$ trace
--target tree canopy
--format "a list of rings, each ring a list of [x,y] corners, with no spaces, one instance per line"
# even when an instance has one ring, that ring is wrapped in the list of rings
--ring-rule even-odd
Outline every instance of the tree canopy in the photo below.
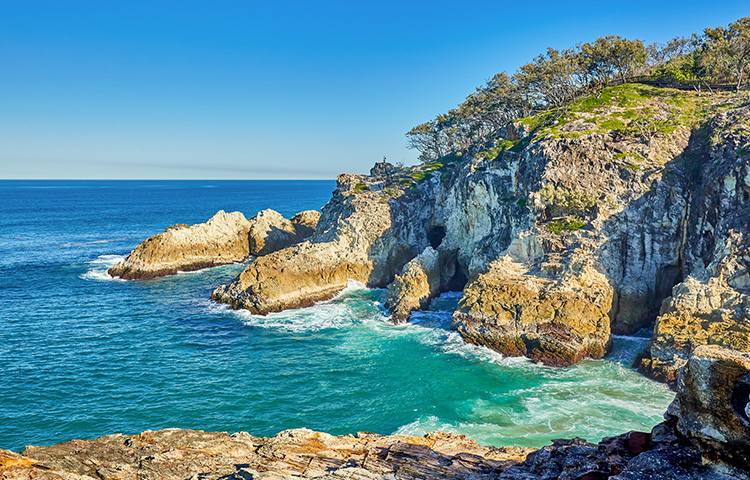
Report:
[[[413,128],[406,134],[408,147],[418,150],[420,160],[427,162],[451,154],[475,153],[498,139],[503,128],[509,121],[552,108],[562,107],[583,95],[610,85],[629,82],[637,78],[673,82],[688,82],[696,85],[731,81],[737,90],[741,90],[750,74],[750,17],[744,17],[724,27],[706,28],[702,34],[675,38],[664,44],[652,44],[647,47],[639,40],[631,40],[615,35],[608,35],[572,48],[559,50],[550,47],[511,75],[504,72],[495,75],[480,86],[455,108]]]

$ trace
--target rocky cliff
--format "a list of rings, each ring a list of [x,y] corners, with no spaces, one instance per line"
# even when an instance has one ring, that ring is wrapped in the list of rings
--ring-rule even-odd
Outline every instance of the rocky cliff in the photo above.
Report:
[[[278,213],[272,210],[265,210],[248,221],[241,212],[227,213],[221,210],[205,223],[190,226],[183,224],[171,226],[164,232],[147,239],[135,248],[123,262],[118,263],[109,269],[108,273],[112,276],[130,280],[151,278],[173,274],[179,271],[189,271],[244,261],[251,255],[262,255],[294,244],[311,235],[317,224],[319,213],[314,211],[300,212],[290,220],[286,220]]]
[[[515,447],[494,448],[482,446],[460,435],[435,432],[422,437],[399,435],[383,436],[365,432],[338,437],[305,429],[288,430],[269,438],[258,437],[242,432],[233,434],[174,429],[144,432],[135,436],[111,435],[88,441],[79,440],[48,447],[28,447],[20,454],[0,450],[0,479],[56,479],[79,480],[104,479],[289,479],[300,478],[368,480],[383,479],[458,479],[555,480],[559,479],[666,480],[740,480],[750,478],[750,354],[742,354],[716,346],[700,346],[689,358],[679,384],[678,396],[665,415],[665,421],[648,432],[631,432],[603,439],[598,445],[581,439],[559,440],[538,450]]]
[[[681,293],[694,278],[708,286],[709,278],[721,277],[723,297],[719,304],[714,289],[709,311],[721,310],[731,341],[707,334],[704,341],[747,350],[747,335],[740,325],[747,317],[744,296],[748,273],[744,243],[747,236],[747,146],[744,98],[729,94],[702,96],[693,93],[635,85],[624,85],[606,90],[567,107],[514,122],[493,145],[471,155],[446,157],[411,169],[380,163],[367,175],[340,175],[334,196],[324,208],[317,233],[301,244],[255,260],[235,281],[214,291],[213,299],[261,314],[310,304],[338,293],[350,278],[374,287],[388,287],[388,305],[395,321],[404,321],[412,310],[425,307],[435,295],[448,290],[464,291],[452,325],[468,341],[489,347],[507,355],[523,355],[553,365],[569,365],[586,356],[597,358],[608,352],[611,334],[630,334],[653,323],[662,310],[657,335],[686,314],[672,314],[690,308]],[[642,371],[668,380],[689,355],[692,347],[680,339],[656,338],[642,360]]]

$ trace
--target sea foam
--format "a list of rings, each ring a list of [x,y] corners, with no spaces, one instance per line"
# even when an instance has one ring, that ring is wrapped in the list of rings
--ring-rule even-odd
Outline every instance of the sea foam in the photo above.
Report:
[[[110,267],[119,262],[123,261],[127,257],[124,255],[102,255],[93,260],[86,262],[86,271],[79,276],[84,280],[105,281],[123,281],[122,279],[115,277],[111,277],[107,272]]]

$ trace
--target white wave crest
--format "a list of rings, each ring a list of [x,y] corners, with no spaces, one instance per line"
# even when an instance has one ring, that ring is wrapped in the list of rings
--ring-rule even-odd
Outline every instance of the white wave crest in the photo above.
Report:
[[[375,291],[368,288],[361,282],[350,280],[346,288],[333,298],[329,300],[319,302],[310,307],[270,313],[264,316],[253,314],[246,310],[232,310],[223,304],[213,304],[207,308],[213,312],[222,312],[238,317],[245,325],[294,333],[311,332],[332,328],[341,328],[368,322],[375,322],[382,323],[387,319],[376,300],[360,298],[364,295],[370,294]]]
[[[127,257],[124,255],[102,255],[88,262],[86,262],[87,270],[79,276],[84,280],[105,281],[123,281],[123,279],[112,277],[106,272],[110,267],[119,262],[123,261]]]

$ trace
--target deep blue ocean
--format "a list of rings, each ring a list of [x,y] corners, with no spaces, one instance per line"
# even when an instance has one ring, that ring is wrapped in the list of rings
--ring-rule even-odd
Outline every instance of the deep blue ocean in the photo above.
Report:
[[[307,308],[260,317],[208,301],[212,289],[236,276],[244,266],[233,265],[146,281],[110,280],[105,271],[140,242],[175,223],[203,223],[219,210],[242,211],[248,218],[269,207],[287,216],[306,209],[319,209],[330,199],[334,181],[0,181],[0,447],[18,451],[26,445],[44,445],[114,433],[136,434],[144,430],[176,427],[270,435],[287,428],[306,427],[335,434],[362,432],[423,434],[435,430],[463,433],[485,444],[540,446],[555,438],[578,436],[591,440],[633,429],[648,430],[660,420],[673,395],[665,386],[644,378],[628,367],[648,336],[616,337],[614,351],[606,360],[586,360],[571,368],[557,369],[537,365],[525,359],[503,357],[487,349],[467,345],[447,327],[459,294],[446,294],[432,303],[431,311],[418,313],[410,325],[392,326],[383,308],[384,292],[352,283],[338,298]]]

